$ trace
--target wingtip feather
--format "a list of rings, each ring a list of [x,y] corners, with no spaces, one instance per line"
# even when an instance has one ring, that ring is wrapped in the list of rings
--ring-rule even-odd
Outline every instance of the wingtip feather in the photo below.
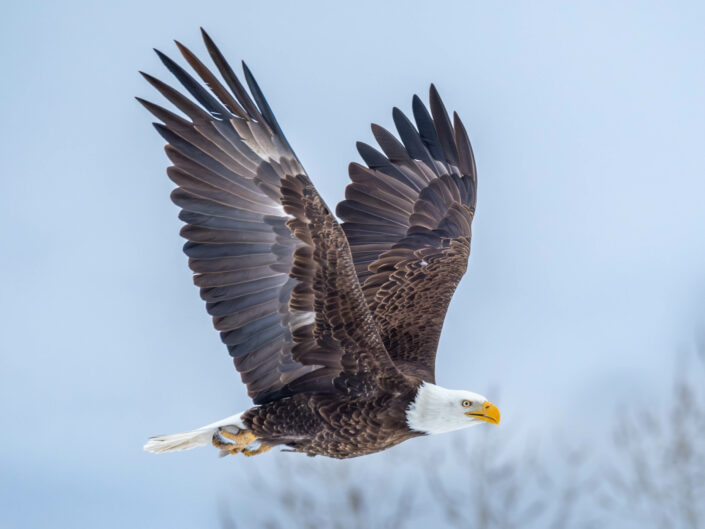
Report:
[[[163,62],[166,60],[170,60],[165,54],[158,49],[157,48],[153,48],[153,50],[162,61]]]
[[[457,112],[453,112],[453,123],[458,154],[458,167],[463,174],[470,175],[474,178],[476,173],[476,169],[473,151],[467,132]]]

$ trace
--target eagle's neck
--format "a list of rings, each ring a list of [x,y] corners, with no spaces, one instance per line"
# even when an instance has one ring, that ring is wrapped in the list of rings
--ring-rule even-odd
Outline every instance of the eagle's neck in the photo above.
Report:
[[[407,425],[412,430],[427,434],[434,434],[443,433],[464,428],[471,425],[462,413],[458,413],[458,405],[462,397],[459,391],[447,389],[425,381],[419,388],[415,398],[411,403],[406,412]]]

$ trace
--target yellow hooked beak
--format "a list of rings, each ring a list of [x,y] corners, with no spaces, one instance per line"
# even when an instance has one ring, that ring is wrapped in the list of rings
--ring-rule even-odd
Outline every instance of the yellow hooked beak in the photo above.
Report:
[[[465,415],[472,417],[476,417],[481,420],[485,421],[492,424],[499,424],[500,420],[500,413],[498,408],[493,404],[489,402],[485,402],[482,407],[482,411],[476,412],[466,412]]]

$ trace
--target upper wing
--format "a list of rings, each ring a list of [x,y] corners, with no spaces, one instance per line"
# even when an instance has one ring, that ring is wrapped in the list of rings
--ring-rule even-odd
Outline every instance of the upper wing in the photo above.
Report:
[[[384,349],[358,283],[345,234],[312,185],[288,143],[252,75],[243,63],[245,77],[252,100],[206,32],[202,33],[207,48],[230,91],[186,48],[177,43],[182,55],[211,90],[214,96],[177,64],[158,51],[159,57],[200,106],[159,80],[143,74],[154,87],[190,119],[185,118],[140,98],[140,102],[163,123],[154,126],[168,143],[165,150],[173,165],[166,171],[176,186],[171,199],[181,208],[180,217],[186,224],[180,232],[188,241],[184,247],[197,286],[251,396],[258,404],[304,391],[332,391],[358,386],[372,377],[402,377]]]
[[[352,183],[346,187],[346,199],[338,204],[337,211],[351,248],[357,272],[367,301],[389,354],[403,372],[433,381],[436,349],[448,304],[467,267],[470,249],[471,223],[475,211],[477,179],[474,158],[464,126],[455,113],[453,126],[436,89],[431,84],[430,93],[431,115],[417,96],[413,97],[413,112],[417,129],[399,109],[394,108],[393,117],[402,143],[385,129],[373,124],[372,131],[384,154],[363,143],[357,143],[358,150],[368,167],[353,163],[348,167]]]

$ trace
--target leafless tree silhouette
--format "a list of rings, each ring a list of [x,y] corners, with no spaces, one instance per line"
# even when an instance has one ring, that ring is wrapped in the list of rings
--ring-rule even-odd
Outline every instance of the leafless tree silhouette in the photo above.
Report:
[[[246,473],[252,481],[251,490],[259,497],[266,497],[271,508],[266,521],[246,523],[248,528],[285,529],[292,527],[308,529],[400,529],[438,524],[442,527],[477,529],[560,529],[596,527],[628,527],[701,529],[705,527],[705,340],[701,342],[697,369],[679,369],[670,398],[661,388],[652,408],[617,417],[612,451],[615,461],[592,455],[574,440],[551,448],[549,453],[540,452],[510,427],[474,429],[471,434],[412,442],[375,458],[372,464],[352,467],[338,461],[279,456],[274,475],[256,475],[249,464]],[[237,529],[228,508],[222,517],[224,529]],[[530,447],[517,450],[515,444]]]
[[[609,514],[632,522],[638,527],[698,529],[705,527],[705,341],[698,348],[698,361],[693,362],[690,355],[681,355],[670,399],[664,403],[662,394],[655,394],[653,407],[629,414],[618,420],[614,434],[614,446],[617,461],[610,464],[606,473],[605,487],[598,494],[598,502]]]
[[[588,480],[585,470],[586,455],[582,450],[561,450],[561,455],[553,460],[551,469],[545,468],[537,454],[524,450],[520,456],[512,453],[500,436],[488,428],[476,428],[472,435],[456,435],[453,442],[447,437],[424,444],[424,448],[443,445],[441,449],[424,452],[411,444],[376,460],[377,464],[364,466],[363,472],[354,474],[346,464],[337,461],[282,457],[275,476],[250,475],[253,490],[258,496],[270,498],[275,504],[270,517],[260,527],[271,529],[301,528],[312,529],[335,528],[403,529],[410,526],[419,527],[419,519],[440,523],[445,527],[481,529],[506,529],[534,527],[554,528],[582,527],[586,524],[572,524],[574,508]],[[229,516],[224,516],[223,528],[234,529],[236,525]]]
[[[460,437],[452,453],[454,472],[449,472],[439,464],[428,464],[427,471],[430,487],[451,527],[474,529],[507,529],[535,527],[548,528],[589,527],[592,520],[577,521],[575,514],[580,499],[589,487],[591,480],[586,463],[590,460],[585,449],[553,448],[550,466],[547,459],[531,446],[519,452],[511,448],[506,435],[501,435],[495,430],[485,429],[471,445]]]
[[[381,463],[358,466],[355,473],[343,462],[321,458],[311,459],[281,454],[277,462],[277,470],[275,476],[249,472],[251,489],[256,496],[269,498],[275,504],[259,527],[269,529],[287,529],[291,527],[310,529],[349,529],[358,528],[381,529],[403,529],[418,510],[415,501],[417,491],[414,486],[405,486],[399,483],[397,463],[401,460],[392,456],[380,458]],[[222,527],[234,529],[238,526],[226,510],[221,513]]]

